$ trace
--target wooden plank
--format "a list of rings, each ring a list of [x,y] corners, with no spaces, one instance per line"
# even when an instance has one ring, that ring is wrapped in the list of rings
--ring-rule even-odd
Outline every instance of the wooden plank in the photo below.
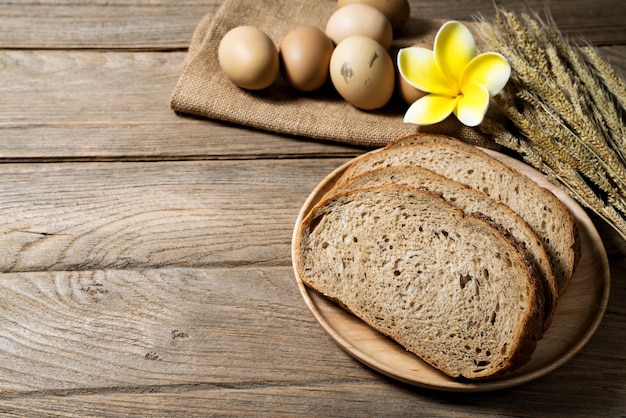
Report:
[[[175,115],[169,106],[169,98],[178,79],[185,53],[106,52],[98,51],[5,51],[0,54],[0,66],[4,75],[0,79],[1,98],[0,103],[0,158],[6,161],[81,160],[95,160],[205,159],[256,156],[274,157],[293,156],[355,156],[364,150],[339,144],[291,138],[212,121]],[[626,76],[626,46],[602,47],[602,52],[622,75]]]
[[[560,30],[569,35],[576,36],[584,36],[589,42],[599,45],[613,45],[626,43],[626,22],[624,18],[626,14],[626,4],[609,0],[597,0],[554,1],[530,0],[522,2],[516,0],[503,0],[495,3],[499,7],[509,11],[520,13],[535,11],[542,17],[547,11],[552,17]],[[452,1],[427,0],[412,2],[412,18],[431,18],[466,20],[471,20],[481,15],[488,18],[494,15],[494,2],[488,1]]]
[[[7,272],[98,269],[161,268],[169,266],[190,267],[253,265],[289,265],[291,233],[298,211],[309,194],[319,182],[347,159],[279,159],[117,163],[11,164],[0,165],[0,271]],[[626,245],[604,222],[595,219],[608,250],[618,256],[626,254]]]
[[[120,0],[80,2],[72,1],[38,2],[26,1],[18,2],[3,0],[0,4],[0,48],[13,49],[115,48],[120,49],[145,49],[158,50],[187,48],[194,28],[205,14],[215,12],[221,3],[220,1],[185,0],[169,1],[124,1]]]
[[[169,98],[179,77],[185,53],[150,53],[134,52],[116,53],[95,51],[4,51],[0,53],[0,90],[2,94],[0,105],[0,158],[9,161],[36,160],[64,160],[79,159],[122,160],[202,158],[224,158],[236,156],[282,156],[327,155],[354,156],[362,151],[354,147],[284,137],[218,122],[180,116],[169,108]]]
[[[625,311],[621,302],[626,295],[624,282],[617,283],[607,317],[586,347],[565,365],[539,380],[494,394],[454,394],[434,392],[399,384],[361,365],[338,348],[312,318],[298,292],[290,267],[238,267],[209,269],[174,268],[142,270],[103,270],[74,272],[0,273],[0,397],[0,413],[33,416],[52,414],[120,416],[131,412],[149,416],[187,411],[232,415],[249,413],[296,414],[321,416],[402,415],[408,410],[428,416],[442,416],[492,413],[510,415],[561,415],[594,416],[599,409],[606,416],[619,415],[626,392],[626,369],[614,366],[624,361],[623,342],[626,338]]]
[[[0,164],[0,271],[38,271],[116,268],[150,268],[170,266],[191,267],[248,265],[289,265],[291,232],[299,209],[314,186],[346,159],[314,160],[256,160],[138,163]]]
[[[559,392],[522,389],[488,394],[444,394],[411,389],[380,380],[371,382],[289,387],[279,386],[275,387],[265,386],[253,388],[221,388],[184,392],[127,394],[75,395],[59,397],[50,396],[22,399],[9,399],[0,406],[0,411],[10,415],[34,417],[45,416],[96,416],[119,417],[136,416],[140,413],[142,417],[237,416],[308,417],[354,417],[358,416],[401,417],[505,417],[569,416],[592,417],[621,416],[623,412],[617,399],[626,395],[623,391],[590,393],[580,384],[560,385],[564,390]],[[581,391],[575,394],[574,389]]]
[[[204,388],[289,384],[306,385],[329,381],[342,382],[371,379],[372,373],[342,352],[315,322],[301,299],[290,267],[268,268],[245,267],[225,269],[181,269],[121,270],[0,274],[1,295],[0,311],[0,400],[37,392],[43,394],[91,392],[102,389],[115,393],[135,393],[158,387],[168,391],[178,388],[183,391]]]
[[[0,4],[0,48],[13,49],[36,49],[87,48],[168,50],[187,48],[194,29],[204,15],[208,13],[215,14],[222,1],[189,0],[170,2],[164,0],[142,1],[108,1],[86,2],[65,1],[55,2],[17,2],[2,0]],[[550,3],[540,0],[521,2],[514,0],[501,0],[498,5],[513,11],[535,10],[541,12],[548,8],[559,26],[566,33],[583,35],[591,42],[604,45],[626,43],[626,5],[610,0],[577,0]],[[411,0],[412,17],[416,19],[452,19],[469,20],[480,14],[487,16],[493,15],[493,5],[492,1],[464,2],[452,0],[437,0],[423,1]]]

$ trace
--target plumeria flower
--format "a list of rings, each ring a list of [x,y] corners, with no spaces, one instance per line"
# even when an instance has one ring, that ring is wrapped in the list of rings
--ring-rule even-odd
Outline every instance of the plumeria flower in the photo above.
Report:
[[[449,21],[442,26],[436,36],[433,50],[419,47],[404,48],[399,51],[397,61],[399,72],[406,82],[419,90],[428,93],[410,106],[405,115],[404,122],[425,125],[435,124],[445,119],[452,113],[466,126],[478,126],[483,120],[491,98],[502,90],[510,77],[511,69],[510,64],[501,54],[490,52],[477,55],[475,40],[467,27],[456,21]]]

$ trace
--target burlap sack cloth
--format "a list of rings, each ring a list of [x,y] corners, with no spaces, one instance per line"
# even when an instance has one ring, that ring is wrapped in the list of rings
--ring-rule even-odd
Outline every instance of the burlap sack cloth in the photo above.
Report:
[[[457,137],[468,142],[492,148],[497,148],[493,140],[474,129],[463,125],[452,116],[441,123],[425,128],[403,122],[403,116],[408,106],[398,97],[394,97],[385,108],[372,111],[359,110],[343,100],[334,89],[330,81],[318,91],[305,93],[293,90],[280,75],[271,87],[261,91],[246,91],[235,86],[220,70],[217,55],[219,42],[230,29],[242,25],[252,25],[267,33],[277,46],[288,31],[300,25],[314,26],[324,30],[327,20],[337,7],[337,1],[319,0],[268,0],[260,1],[226,0],[213,16],[207,15],[202,19],[194,33],[179,81],[171,97],[171,108],[178,112],[216,119],[268,131],[308,138],[335,141],[369,147],[379,147],[403,136],[420,132],[441,133]],[[425,20],[411,17],[407,24],[394,34],[394,43],[390,51],[393,61],[399,48],[422,42],[432,43],[439,28],[444,21]],[[466,22],[471,30],[474,23]]]

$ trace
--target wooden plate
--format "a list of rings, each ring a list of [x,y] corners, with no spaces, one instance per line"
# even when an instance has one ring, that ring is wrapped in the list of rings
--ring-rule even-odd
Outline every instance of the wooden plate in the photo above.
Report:
[[[491,391],[519,385],[541,377],[561,366],[574,356],[589,340],[599,325],[608,302],[610,283],[608,259],[601,239],[591,220],[581,206],[562,190],[547,181],[544,175],[526,164],[497,152],[484,149],[487,153],[515,169],[522,172],[542,186],[549,189],[568,206],[578,222],[582,244],[582,255],[566,292],[559,301],[552,324],[538,344],[531,361],[520,369],[495,378],[473,382],[455,380],[440,372],[387,337],[379,333],[338,305],[306,287],[295,270],[295,250],[293,246],[301,222],[306,214],[334,184],[350,163],[346,163],[327,176],[311,193],[300,211],[293,233],[292,248],[292,261],[297,282],[304,300],[318,322],[339,346],[359,361],[379,372],[403,382],[422,387],[446,391],[469,392]]]

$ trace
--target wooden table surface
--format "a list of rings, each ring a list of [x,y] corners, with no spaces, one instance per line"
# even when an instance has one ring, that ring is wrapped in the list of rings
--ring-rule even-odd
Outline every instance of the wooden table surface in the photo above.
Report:
[[[211,416],[215,415],[314,416],[626,416],[626,243],[602,221],[592,215],[609,257],[612,285],[608,309],[595,335],[572,360],[548,375],[520,386],[486,394],[444,393],[401,384],[360,364],[331,340],[308,311],[294,281],[290,256],[291,233],[298,211],[311,190],[333,169],[365,150],[361,148],[284,136],[176,114],[169,107],[169,97],[178,79],[193,31],[204,15],[218,11],[220,0],[146,0],[1,2],[0,13],[0,416]],[[626,6],[622,0],[502,1],[498,4],[517,12],[526,4],[542,12],[547,4],[557,24],[567,34],[584,36],[601,50],[622,76],[626,76]],[[492,0],[411,1],[414,17],[469,20],[479,12],[492,14]]]

